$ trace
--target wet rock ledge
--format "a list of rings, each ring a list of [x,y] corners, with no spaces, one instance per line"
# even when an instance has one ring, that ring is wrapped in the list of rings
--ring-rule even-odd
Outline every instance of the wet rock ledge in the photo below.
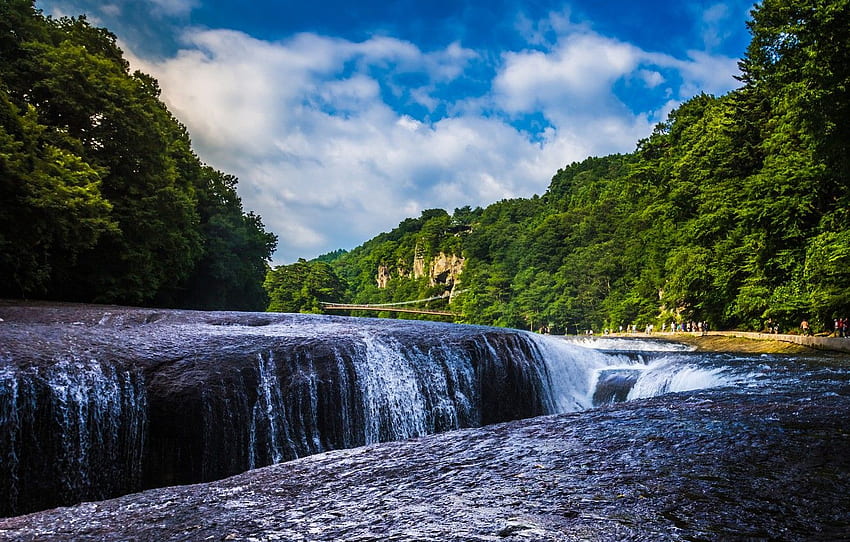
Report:
[[[586,540],[842,540],[850,533],[850,439],[850,389],[846,383],[829,390],[747,394],[726,390],[667,396],[573,414],[544,417],[347,450],[329,452],[251,471],[218,482],[152,490],[111,500],[0,520],[0,540],[217,540],[358,541],[403,540],[478,541],[509,540],[561,541]]]

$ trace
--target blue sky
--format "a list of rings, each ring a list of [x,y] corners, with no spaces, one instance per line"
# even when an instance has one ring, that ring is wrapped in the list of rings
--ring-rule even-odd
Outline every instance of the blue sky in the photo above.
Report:
[[[327,1],[137,0],[39,0],[36,5],[51,16],[86,14],[90,21],[114,31],[132,66],[158,78],[169,110],[189,129],[196,152],[204,162],[239,178],[239,191],[246,209],[260,213],[268,229],[280,236],[274,264],[312,257],[339,248],[349,249],[427,208],[485,205],[502,199],[543,193],[556,169],[585,157],[631,151],[672,108],[700,91],[720,95],[736,87],[737,62],[750,40],[745,24],[752,1],[511,0],[359,2]]]

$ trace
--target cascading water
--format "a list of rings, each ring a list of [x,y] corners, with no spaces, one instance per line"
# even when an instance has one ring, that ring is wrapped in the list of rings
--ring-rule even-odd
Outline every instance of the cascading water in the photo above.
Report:
[[[291,440],[287,432],[287,426],[284,422],[285,414],[283,410],[283,393],[280,387],[274,355],[270,354],[266,356],[257,355],[257,366],[258,380],[256,400],[252,407],[249,428],[248,468],[256,468],[258,465],[281,462],[285,456],[283,449],[284,444],[290,444]],[[267,460],[258,460],[258,453],[264,449],[269,452]],[[258,441],[258,434],[266,436],[262,445]]]
[[[90,323],[54,324],[40,334],[60,336],[47,348],[29,351],[26,359],[0,358],[0,495],[0,512],[6,514],[115,495],[147,487],[209,481],[250,469],[332,449],[346,448],[528,417],[586,409],[603,402],[722,384],[724,375],[675,361],[675,352],[664,362],[633,353],[599,351],[558,338],[508,330],[431,323],[307,316],[211,313],[145,313],[131,309],[113,310],[110,319],[92,313]],[[23,345],[30,335],[24,327],[16,336],[5,326],[0,331]],[[89,352],[83,360],[69,354],[82,348]]]
[[[425,356],[407,355],[396,341],[381,340],[366,332],[359,337],[363,342],[363,352],[354,362],[359,390],[363,400],[363,414],[365,421],[363,440],[366,444],[423,435],[428,432],[428,411],[424,391],[429,391],[429,382],[421,381],[415,369],[417,363],[431,365],[433,360]],[[445,390],[441,390],[441,395],[445,398]]]
[[[0,372],[0,434],[2,438],[2,465],[0,469],[0,483],[7,492],[8,500],[0,501],[0,510],[5,511],[29,507],[33,502],[58,504],[73,499],[97,499],[138,488],[141,477],[141,461],[146,437],[147,401],[143,378],[139,372],[104,366],[93,360],[63,360],[45,368],[4,366]],[[53,494],[45,495],[42,489],[51,489]]]
[[[537,336],[532,335],[531,339],[539,350],[541,363],[548,373],[548,413],[563,413],[581,410],[592,407],[594,403],[593,396],[600,371],[619,361],[619,357],[592,349],[583,347],[562,339]]]
[[[604,338],[600,339],[572,341],[580,346],[606,354],[609,363],[592,371],[592,405],[653,397],[669,393],[690,391],[743,383],[742,378],[729,374],[727,367],[701,367],[694,363],[695,358],[683,353],[691,349],[686,345],[646,339],[627,339]]]
[[[633,387],[627,396],[627,400],[652,397],[668,393],[689,391],[719,387],[731,382],[723,375],[724,369],[720,368],[703,368],[684,363],[679,359],[666,357],[650,363],[641,371]]]
[[[235,469],[253,468],[327,450],[400,439],[529,416],[577,411],[604,403],[722,385],[725,381],[718,371],[690,366],[674,356],[646,363],[649,353],[639,354],[596,350],[588,344],[520,332],[499,332],[470,328],[462,335],[466,344],[451,344],[419,338],[415,341],[369,329],[361,330],[335,346],[325,363],[308,354],[294,356],[283,351],[270,351],[256,356],[256,393],[243,392],[245,398],[231,403],[245,405],[248,431],[247,464]],[[268,336],[293,331],[268,327],[260,331]],[[205,447],[216,447],[222,437],[208,438]],[[204,456],[217,457],[222,451],[206,449]],[[224,435],[224,441],[242,441],[238,435]],[[225,475],[208,468],[210,478]],[[637,344],[642,351],[652,347],[653,343]],[[237,410],[233,427],[242,426]],[[208,395],[209,400],[216,401],[221,398]]]

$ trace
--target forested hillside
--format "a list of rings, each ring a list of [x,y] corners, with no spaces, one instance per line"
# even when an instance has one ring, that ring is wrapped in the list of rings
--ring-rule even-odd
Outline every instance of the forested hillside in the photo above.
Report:
[[[140,72],[131,73],[113,34],[90,25],[85,18],[48,18],[35,9],[33,0],[0,0],[0,297],[84,301],[218,309],[263,309],[268,302],[262,284],[277,238],[265,230],[259,216],[244,211],[236,190],[237,179],[202,164],[193,152],[187,131],[160,102],[157,81]]]
[[[587,159],[558,171],[544,196],[498,202],[482,210],[428,211],[348,253],[338,253],[323,259],[348,288],[347,299],[374,303],[422,298],[447,291],[447,285],[410,271],[418,258],[424,265],[447,253],[463,260],[462,274],[453,278],[451,306],[467,322],[527,328],[549,327],[556,331],[692,320],[707,321],[712,327],[761,329],[768,318],[791,330],[805,317],[821,329],[831,327],[831,319],[850,312],[850,0],[765,0],[752,10],[750,47],[740,63],[742,87],[722,97],[698,95],[679,107],[629,154]]]

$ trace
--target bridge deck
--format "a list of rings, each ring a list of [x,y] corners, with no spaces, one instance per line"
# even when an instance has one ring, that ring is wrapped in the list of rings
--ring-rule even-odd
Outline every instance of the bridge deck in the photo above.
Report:
[[[327,310],[354,310],[379,311],[420,314],[434,315],[454,317],[458,316],[453,312],[433,310],[392,307],[376,305],[352,304],[322,303],[323,308]]]

